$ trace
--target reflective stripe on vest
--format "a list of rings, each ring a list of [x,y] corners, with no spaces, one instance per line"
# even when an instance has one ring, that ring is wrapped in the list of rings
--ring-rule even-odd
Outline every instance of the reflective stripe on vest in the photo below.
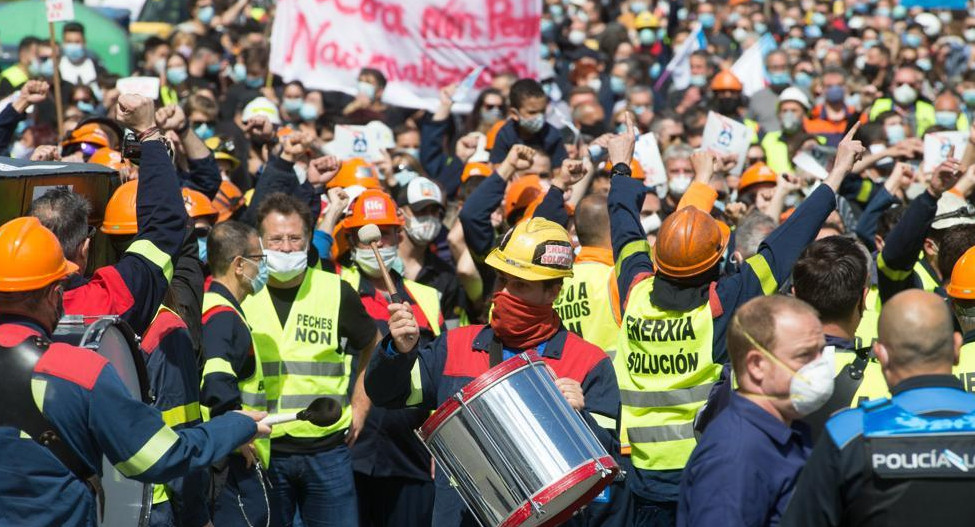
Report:
[[[930,273],[924,265],[922,261],[924,257],[923,251],[918,261],[916,262],[913,270],[918,276],[921,282],[923,291],[934,292],[940,285],[938,279]]]
[[[919,100],[914,103],[915,136],[921,137],[928,128],[935,125],[936,121],[935,116],[935,108],[929,103]],[[875,121],[880,114],[893,109],[893,100],[889,98],[876,99],[870,110],[869,115],[869,121]]]
[[[574,276],[565,278],[558,298],[553,305],[566,328],[605,351],[612,357],[615,353],[619,331],[619,327],[613,314],[610,284],[615,278],[613,266],[591,261],[576,263],[573,267]]]
[[[254,350],[255,366],[255,373],[246,379],[238,379],[238,389],[240,393],[242,409],[257,411],[269,411],[273,403],[269,404],[268,397],[265,391],[266,377],[261,361],[257,339],[252,338],[252,346]],[[242,313],[238,311],[230,301],[215,292],[205,292],[203,300],[202,315],[217,307],[227,307],[233,310],[248,327],[247,320]],[[219,372],[235,375],[230,364],[224,359],[210,359],[205,362],[202,380],[207,374]],[[254,440],[258,456],[265,467],[269,465],[270,453],[270,440],[266,438]],[[209,408],[201,406],[202,413],[205,420],[209,420]]]
[[[713,316],[709,302],[689,312],[663,311],[649,301],[655,278],[647,278],[632,288],[623,318],[623,326],[619,332],[618,349],[614,364],[621,391],[622,409],[622,426],[626,432],[623,440],[631,445],[632,462],[636,468],[646,470],[667,470],[683,468],[696,444],[692,421],[705,402],[711,387],[719,378],[722,366],[712,362],[713,334]]]
[[[441,335],[439,323],[441,316],[440,305],[441,293],[435,288],[404,278],[403,281],[409,295],[414,300],[425,316],[435,336]],[[341,279],[348,282],[357,292],[361,281],[361,276],[357,267],[341,267]],[[469,325],[469,320],[464,320],[461,325]]]
[[[277,402],[271,407],[272,412],[288,413],[302,411],[316,398],[327,396],[340,398],[344,408],[341,418],[330,427],[318,427],[302,420],[274,426],[271,437],[289,436],[307,438],[325,437],[348,427],[351,422],[351,411],[346,398],[351,373],[351,357],[342,353],[339,345],[338,320],[340,310],[341,280],[334,274],[309,268],[300,286],[283,328],[267,289],[247,298],[242,304],[248,320],[252,322],[252,337],[265,369],[265,388],[270,398]]]
[[[866,299],[866,308],[863,313],[855,335],[858,347],[864,347],[871,346],[878,338],[878,322],[882,306],[877,286],[870,286]]]
[[[10,83],[12,88],[16,89],[18,88],[29,80],[28,74],[17,64],[14,65],[0,72],[0,79],[5,79]]]

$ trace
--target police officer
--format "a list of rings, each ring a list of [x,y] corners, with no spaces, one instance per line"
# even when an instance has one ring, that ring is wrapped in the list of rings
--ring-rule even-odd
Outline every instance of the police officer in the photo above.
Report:
[[[499,247],[489,254],[486,263],[498,272],[498,290],[493,297],[493,313],[490,325],[472,325],[451,330],[425,346],[419,346],[420,332],[417,310],[407,303],[390,304],[389,334],[378,347],[366,377],[367,390],[376,405],[390,407],[417,406],[427,411],[432,410],[490,367],[523,351],[535,350],[559,377],[556,383],[572,407],[579,410],[609,452],[619,451],[616,429],[619,402],[615,377],[609,357],[601,350],[565,329],[552,305],[565,278],[572,274],[572,251],[567,231],[556,223],[540,218],[530,218],[519,223],[504,236]],[[474,524],[474,520],[442,470],[436,471],[436,496],[433,525],[448,527]],[[599,521],[591,508],[569,521],[568,525],[583,525]],[[419,365],[420,383],[415,382],[411,373],[415,365]],[[624,514],[627,508],[621,503],[615,509]],[[604,496],[605,501],[614,500],[614,496]]]
[[[417,408],[391,410],[375,407],[370,412],[359,440],[352,450],[353,462],[361,522],[363,526],[406,525],[430,525],[433,510],[434,490],[430,474],[431,460],[429,453],[413,432],[423,424],[429,413]],[[392,199],[380,189],[367,189],[352,204],[350,215],[343,220],[342,228],[352,249],[349,265],[340,269],[342,279],[356,290],[366,310],[375,322],[376,328],[383,335],[388,333],[390,294],[396,293],[413,306],[424,344],[445,332],[445,321],[440,309],[442,296],[436,288],[405,278],[400,245],[408,242],[403,241],[404,220]],[[392,278],[397,291],[388,291],[373,249],[358,240],[358,230],[366,224],[377,225],[382,236],[377,243],[379,255]],[[417,177],[404,190],[407,194],[411,188],[420,196]],[[438,256],[431,254],[427,257],[436,260]]]
[[[173,262],[183,241],[186,215],[174,166],[162,141],[163,136],[156,127],[152,101],[139,95],[125,94],[119,97],[117,118],[120,124],[136,133],[142,148],[137,197],[133,191],[130,198],[136,201],[137,218],[136,233],[116,264],[97,269],[89,280],[81,274],[73,274],[65,283],[64,303],[67,314],[86,315],[119,315],[138,333],[143,333],[155,315],[172,278]],[[65,190],[53,189],[33,203],[31,213],[58,236],[67,258],[83,271],[87,266],[90,243],[88,216],[90,206],[84,198]],[[106,207],[106,222],[111,215],[113,207]],[[111,229],[102,229],[108,234],[112,234]]]
[[[975,433],[975,395],[966,393],[951,371],[959,356],[962,337],[953,333],[951,314],[940,296],[927,292],[914,290],[900,293],[885,304],[879,320],[879,341],[873,346],[893,398],[870,401],[836,415],[827,422],[827,433],[817,443],[802,473],[781,525],[786,526],[904,526],[927,525],[952,526],[970,525],[975,512],[975,502],[970,498],[975,488],[975,460],[971,451]]]
[[[261,292],[268,279],[266,258],[255,228],[239,222],[228,221],[215,226],[207,241],[212,281],[203,299],[202,315],[205,358],[202,375],[201,402],[205,413],[211,418],[239,409],[265,411],[270,408],[266,386],[274,381],[273,373],[265,371],[257,341],[252,339],[250,327],[240,304],[247,296]],[[269,465],[270,443],[267,439],[258,439],[220,462],[213,474],[214,486],[213,525],[266,525],[270,516],[269,498],[258,463],[266,469]]]
[[[307,205],[293,196],[275,192],[263,200],[257,211],[259,230],[269,273],[268,287],[242,302],[266,378],[265,385],[273,411],[283,413],[302,411],[316,398],[327,396],[342,402],[342,417],[334,424],[323,428],[301,421],[276,426],[272,436],[269,474],[278,505],[272,513],[278,517],[273,522],[290,526],[299,508],[303,523],[313,525],[355,525],[357,506],[350,452],[365,422],[370,406],[359,374],[380,337],[355,290],[335,274],[308,267],[308,252],[313,230],[312,217]],[[354,360],[358,354],[361,362],[357,365]]]
[[[871,355],[869,347],[861,347],[854,336],[865,309],[869,287],[869,259],[865,248],[852,238],[840,236],[830,236],[814,242],[805,249],[793,268],[792,277],[795,296],[811,305],[817,311],[824,330],[826,346],[832,347],[835,354],[836,377],[833,395],[820,409],[805,417],[804,421],[813,428],[813,439],[818,438],[828,417],[838,410],[857,405],[860,401],[887,396],[887,389],[879,365]]]
[[[0,473],[0,519],[7,525],[97,525],[96,512],[102,458],[104,454],[122,475],[139,481],[161,483],[205,467],[255,437],[255,432],[267,434],[270,428],[253,423],[267,415],[262,412],[237,412],[176,432],[166,425],[158,411],[131,397],[114,368],[105,358],[87,349],[59,343],[46,344],[63,312],[64,279],[78,270],[74,263],[65,260],[58,239],[35,218],[21,217],[0,226],[0,346],[4,354],[21,353],[10,348],[42,342],[39,359],[31,353],[33,364],[29,382],[33,392],[7,400],[3,404],[33,404],[43,413],[45,436],[52,434],[58,439],[43,438],[50,448],[16,428],[22,423],[10,422],[8,413],[0,429]],[[24,409],[15,414],[24,417],[34,409]]]
[[[628,480],[634,495],[636,525],[671,525],[675,518],[678,481],[695,444],[693,420],[728,359],[724,343],[729,316],[737,306],[753,297],[776,292],[789,273],[802,248],[813,240],[824,220],[835,207],[835,192],[864,147],[852,138],[859,128],[852,129],[841,144],[834,167],[825,181],[790,218],[768,236],[757,253],[742,264],[740,272],[720,279],[717,265],[728,241],[712,217],[691,205],[669,215],[660,228],[652,257],[638,216],[646,190],[642,183],[630,178],[629,162],[633,151],[633,127],[628,125],[628,146],[613,142],[608,152],[613,165],[613,180],[608,202],[623,317],[616,357],[614,363],[621,387],[622,426],[631,446],[634,471]]]
[[[575,226],[580,248],[573,265],[573,276],[565,279],[560,294],[553,306],[568,329],[606,352],[612,358],[615,354],[617,335],[619,328],[619,292],[615,278],[606,197],[602,195],[589,195],[581,200],[575,210]]]

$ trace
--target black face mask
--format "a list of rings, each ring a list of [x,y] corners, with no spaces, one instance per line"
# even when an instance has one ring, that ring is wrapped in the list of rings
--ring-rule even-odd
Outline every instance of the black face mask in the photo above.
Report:
[[[879,72],[879,66],[871,64],[865,64],[862,70],[865,77],[869,80],[871,80],[875,78]]]
[[[608,132],[607,126],[604,122],[600,121],[596,123],[591,125],[584,125],[580,126],[580,132],[585,135],[588,135],[593,138],[597,138],[603,135]]]
[[[734,116],[736,115],[741,104],[741,100],[740,97],[734,97],[732,98],[716,98],[714,102],[714,108],[716,112],[725,116]]]

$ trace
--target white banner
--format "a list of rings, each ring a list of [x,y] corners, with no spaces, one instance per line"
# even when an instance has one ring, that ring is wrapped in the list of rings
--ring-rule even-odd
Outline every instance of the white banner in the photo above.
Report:
[[[73,0],[46,0],[46,5],[47,21],[51,22],[70,21],[75,19]]]
[[[354,94],[359,71],[365,67],[378,68],[389,80],[382,101],[395,105],[434,110],[438,104],[439,88],[460,81],[474,69],[482,66],[486,69],[473,88],[480,90],[487,86],[493,75],[510,72],[520,77],[536,77],[539,58],[540,3],[536,0],[412,0],[405,2],[389,0],[279,0],[274,21],[271,49],[271,69],[287,81],[298,79],[311,88]]]

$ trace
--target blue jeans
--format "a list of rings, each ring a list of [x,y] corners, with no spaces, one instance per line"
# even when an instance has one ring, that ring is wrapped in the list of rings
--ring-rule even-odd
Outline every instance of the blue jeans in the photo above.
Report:
[[[256,468],[246,468],[246,462],[242,456],[234,454],[227,457],[228,462],[218,479],[225,480],[214,500],[212,522],[214,526],[263,526],[267,524],[273,498],[269,485],[261,481],[261,475]]]
[[[176,524],[171,504],[168,500],[158,504],[152,505],[149,522],[149,527],[176,527]]]
[[[274,525],[282,527],[293,527],[297,510],[303,527],[358,527],[357,501],[350,453],[348,447],[343,444],[330,450],[312,455],[272,455],[269,473],[273,488],[269,491],[275,495],[275,509],[272,519]]]
[[[645,500],[633,494],[634,514],[634,527],[671,527],[676,524],[677,502],[658,502]]]

